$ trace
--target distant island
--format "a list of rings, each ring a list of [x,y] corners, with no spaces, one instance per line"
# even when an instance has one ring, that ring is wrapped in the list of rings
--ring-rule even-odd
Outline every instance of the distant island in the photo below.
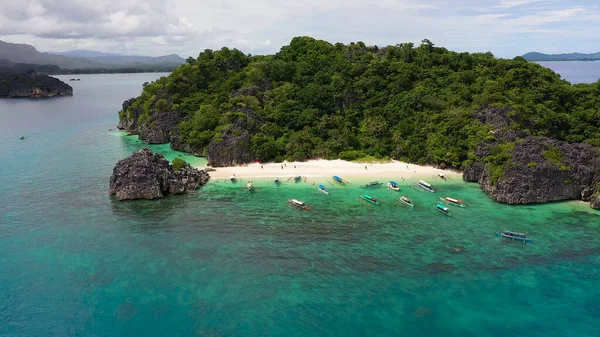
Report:
[[[186,62],[183,58],[174,54],[156,57],[124,55],[113,53],[107,53],[83,50],[64,52],[41,53],[31,45],[9,43],[0,41],[0,68],[18,67],[20,71],[36,70],[36,72],[48,74],[74,74],[97,73],[123,73],[146,72],[169,72]],[[29,69],[24,69],[25,65],[29,65]]]
[[[523,55],[522,57],[529,61],[591,61],[600,60],[600,52],[596,53],[587,54],[577,53],[553,54],[547,54],[536,52],[531,52]]]
[[[16,73],[0,72],[0,97],[9,98],[37,98],[63,96],[69,96],[73,95],[73,90],[71,86],[53,77],[45,75],[40,75],[34,72],[22,73]]]
[[[571,85],[551,70],[520,57],[511,60],[495,58],[491,53],[459,53],[435,46],[427,39],[418,46],[408,43],[384,47],[368,46],[363,43],[335,44],[307,37],[296,37],[276,55],[251,56],[234,49],[206,50],[168,75],[145,85],[141,95],[124,102],[119,115],[119,127],[151,143],[170,143],[172,148],[207,157],[211,166],[234,166],[254,162],[304,161],[310,159],[332,159],[393,158],[407,163],[428,164],[442,168],[454,168],[464,171],[463,179],[478,182],[486,193],[497,201],[514,204],[576,199],[591,201],[593,207],[600,208],[600,124],[597,101],[600,83]]]

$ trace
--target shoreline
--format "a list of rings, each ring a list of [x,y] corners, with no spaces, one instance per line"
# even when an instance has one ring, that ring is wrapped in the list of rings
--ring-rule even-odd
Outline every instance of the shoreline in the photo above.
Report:
[[[462,172],[445,169],[439,169],[432,166],[424,166],[397,161],[382,163],[357,163],[341,160],[320,160],[301,162],[263,163],[254,163],[241,166],[213,168],[215,171],[208,172],[212,179],[229,179],[233,174],[238,178],[254,178],[258,179],[279,177],[280,180],[284,181],[291,177],[298,176],[309,179],[328,178],[337,175],[345,179],[377,178],[381,179],[386,178],[394,179],[399,181],[403,179],[438,177],[438,173],[442,173],[450,179],[462,178]]]

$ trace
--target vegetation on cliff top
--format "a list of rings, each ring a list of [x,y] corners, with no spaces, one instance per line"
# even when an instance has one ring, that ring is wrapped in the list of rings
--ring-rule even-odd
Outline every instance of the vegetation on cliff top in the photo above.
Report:
[[[8,73],[0,72],[0,97],[41,97],[67,95],[72,95],[72,87],[56,78],[44,75],[38,75],[34,72],[24,73]]]
[[[416,48],[411,42],[382,48],[367,46],[363,43],[334,44],[306,37],[296,37],[276,55],[251,56],[234,49],[206,50],[196,58],[190,58],[170,75],[145,85],[143,92],[119,117],[132,120],[139,113],[138,125],[152,126],[153,118],[158,114],[175,114],[182,120],[170,133],[182,143],[202,154],[211,143],[218,142],[226,135],[250,136],[250,148],[255,158],[262,161],[301,160],[312,158],[341,158],[352,160],[367,156],[378,158],[389,157],[417,163],[444,163],[449,166],[460,167],[474,159],[473,153],[478,144],[492,136],[491,128],[475,118],[475,111],[483,106],[510,107],[514,111],[512,128],[571,142],[585,142],[600,146],[600,83],[571,85],[551,70],[517,57],[511,60],[495,58],[491,53],[459,53],[436,47],[428,39]],[[507,164],[505,151],[497,151],[489,161],[499,167]],[[500,178],[500,168],[494,178]]]

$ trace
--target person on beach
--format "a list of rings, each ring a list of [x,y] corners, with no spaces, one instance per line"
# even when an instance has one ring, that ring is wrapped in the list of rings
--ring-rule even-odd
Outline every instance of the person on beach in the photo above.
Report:
[[[282,164],[281,167],[282,171],[284,167]]]
[[[365,170],[367,170],[367,166],[365,164]]]

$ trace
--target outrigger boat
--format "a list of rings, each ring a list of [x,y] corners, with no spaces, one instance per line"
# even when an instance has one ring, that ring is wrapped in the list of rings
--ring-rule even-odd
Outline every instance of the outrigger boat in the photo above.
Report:
[[[462,203],[462,200],[457,200],[449,197],[441,198],[440,196],[440,200],[444,201],[452,205],[459,207],[465,208],[467,206]]]
[[[235,174],[233,174],[230,179],[232,181],[230,182],[235,182],[236,180]]]
[[[317,186],[318,190],[319,190],[324,193],[327,194],[329,194],[329,192],[325,186],[321,184],[320,184]]]
[[[275,184],[279,184],[280,182],[279,178],[277,176],[274,180],[274,181]]]
[[[435,191],[435,190],[432,185],[422,180],[417,180],[419,181],[415,181],[415,184],[425,190],[434,193]]]
[[[450,216],[452,215],[449,209],[446,207],[440,204],[436,204],[435,206],[434,204],[435,209],[439,212],[448,216]]]
[[[292,200],[288,200],[289,204],[290,204],[298,208],[309,211],[311,209],[303,202],[299,200],[295,199],[290,199]]]
[[[390,189],[394,191],[400,191],[399,184],[394,181],[388,181],[387,186]]]
[[[302,177],[301,179],[301,176],[295,176],[294,179],[295,182],[297,182],[301,181]]]
[[[384,183],[378,182],[380,181],[373,181],[368,183],[363,187],[368,188],[375,188],[380,186]]]
[[[411,207],[413,207],[415,206],[413,202],[409,198],[405,196],[400,196],[402,197],[398,200],[401,202]]]
[[[521,233],[509,231],[499,231],[494,233],[498,236],[505,238],[510,239],[513,241],[520,241],[525,243],[534,241],[532,238],[531,240],[527,234],[528,233]]]
[[[364,194],[360,197],[365,200],[373,204],[379,205],[379,203],[377,199],[367,194]]]
[[[333,177],[334,181],[335,181],[340,184],[345,185],[347,182],[341,178],[342,177],[336,176],[334,175]]]
[[[442,180],[446,181],[447,178],[446,177],[443,173],[438,173],[438,175]]]
[[[249,192],[251,192],[255,189],[254,188],[251,182],[248,182],[247,184],[247,188]]]

